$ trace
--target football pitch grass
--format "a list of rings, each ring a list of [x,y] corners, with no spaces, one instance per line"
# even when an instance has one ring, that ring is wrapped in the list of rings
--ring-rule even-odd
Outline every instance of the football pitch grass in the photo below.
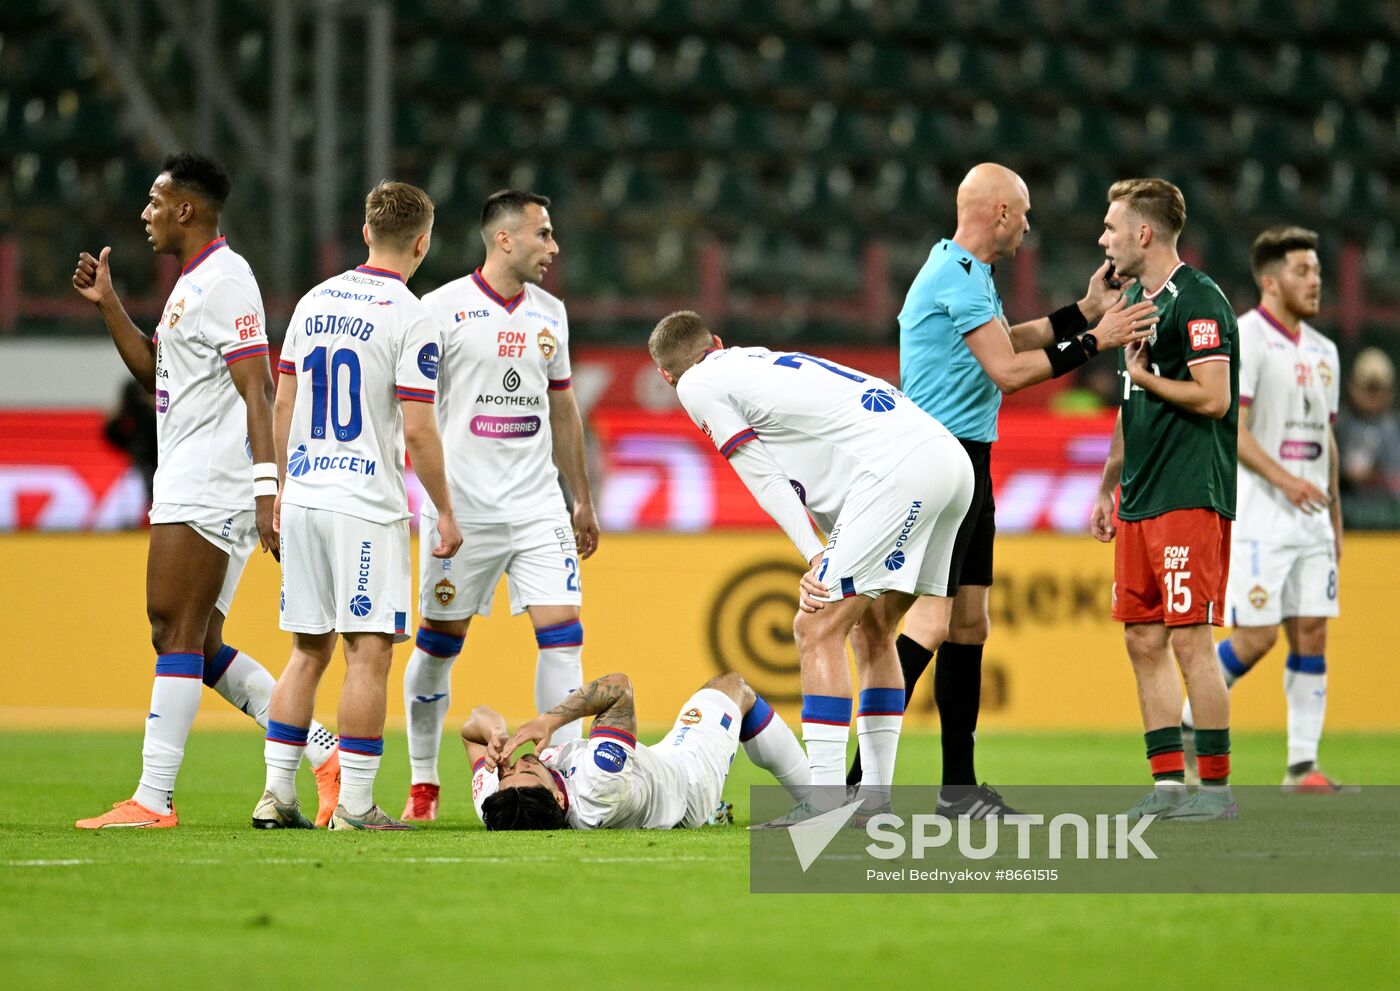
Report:
[[[747,832],[740,826],[697,830],[487,835],[471,810],[467,764],[458,743],[445,739],[443,818],[413,833],[254,832],[247,820],[262,787],[261,743],[256,733],[195,732],[176,793],[183,824],[176,830],[79,832],[71,823],[129,795],[139,769],[138,733],[0,732],[0,986],[18,989],[169,986],[324,988],[410,987],[813,988],[1388,988],[1400,985],[1400,895],[1064,894],[750,895]],[[1129,734],[1023,734],[1001,731],[979,739],[978,768],[997,784],[1131,784],[1145,779],[1141,737]],[[1351,783],[1400,784],[1400,735],[1336,733],[1323,742],[1327,769]],[[1235,741],[1235,782],[1276,785],[1282,771],[1281,734],[1239,734]],[[391,815],[400,812],[408,786],[404,739],[391,733],[375,795]],[[899,783],[928,783],[934,770],[936,737],[910,734],[901,743]],[[725,794],[745,824],[749,783],[770,783],[740,754]],[[302,770],[303,805],[315,806],[311,775]]]

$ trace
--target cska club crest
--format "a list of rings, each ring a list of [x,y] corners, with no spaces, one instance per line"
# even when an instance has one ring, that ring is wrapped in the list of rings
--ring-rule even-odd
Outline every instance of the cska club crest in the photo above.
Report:
[[[681,723],[686,726],[692,726],[701,722],[702,718],[702,713],[697,707],[691,707],[683,712],[680,717]]]
[[[178,302],[175,303],[170,312],[168,320],[168,327],[174,328],[181,318],[185,307],[185,301],[182,297]]]
[[[557,340],[548,329],[541,329],[537,338],[538,345],[541,352],[546,361],[551,360],[557,350],[558,345]]]
[[[442,606],[450,604],[455,597],[456,593],[455,585],[449,580],[445,578],[435,584],[434,589],[434,594]]]
[[[1333,382],[1333,371],[1327,363],[1325,361],[1318,363],[1317,370],[1318,374],[1325,386],[1330,389]]]
[[[1268,599],[1268,595],[1265,589],[1261,585],[1256,585],[1248,591],[1248,598],[1252,606],[1256,609],[1262,609],[1267,603]]]

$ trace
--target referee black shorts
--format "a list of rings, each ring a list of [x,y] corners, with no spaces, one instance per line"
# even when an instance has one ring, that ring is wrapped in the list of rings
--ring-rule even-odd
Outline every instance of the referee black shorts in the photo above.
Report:
[[[955,538],[950,569],[948,596],[954,596],[962,585],[991,586],[993,578],[993,548],[996,529],[994,499],[990,464],[991,460],[991,442],[960,440],[972,463],[974,474],[974,490],[970,505]]]

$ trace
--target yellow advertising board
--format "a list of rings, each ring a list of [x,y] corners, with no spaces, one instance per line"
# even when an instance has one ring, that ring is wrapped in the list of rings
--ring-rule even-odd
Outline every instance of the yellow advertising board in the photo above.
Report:
[[[743,533],[607,535],[583,571],[586,676],[624,670],[636,683],[639,718],[646,724],[668,724],[688,694],[718,672],[737,669],[785,713],[795,715],[799,691],[791,628],[801,561],[777,533]],[[0,603],[7,633],[0,673],[0,726],[139,726],[147,706],[154,663],[144,608],[145,534],[116,534],[16,534],[0,537],[0,568],[7,590]],[[1138,729],[1136,698],[1119,627],[1109,620],[1112,550],[1085,537],[1030,535],[999,538],[992,599],[992,634],[986,651],[982,728]],[[1347,542],[1340,583],[1342,617],[1333,624],[1329,651],[1329,729],[1400,729],[1400,667],[1394,658],[1400,639],[1400,537],[1353,535]],[[453,674],[451,718],[464,717],[475,702],[486,701],[516,720],[533,713],[534,642],[527,618],[510,616],[503,582],[493,616],[476,618]],[[277,629],[278,570],[271,558],[260,554],[250,564],[225,627],[227,640],[278,673],[287,658],[290,637]],[[1282,728],[1282,642],[1232,694],[1236,728]],[[203,726],[237,726],[247,720],[210,693],[200,717]],[[316,711],[332,727],[344,667],[332,666]],[[391,721],[403,719],[401,671],[412,647],[398,646],[389,694]],[[931,684],[924,683],[911,707],[910,723],[933,725]]]

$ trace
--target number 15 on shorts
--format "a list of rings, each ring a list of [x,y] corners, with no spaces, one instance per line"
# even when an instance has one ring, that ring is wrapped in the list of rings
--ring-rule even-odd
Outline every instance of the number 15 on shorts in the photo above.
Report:
[[[1192,604],[1192,596],[1190,587],[1187,583],[1191,577],[1191,571],[1167,571],[1164,577],[1164,600],[1165,610],[1169,613],[1185,614],[1190,612]]]

